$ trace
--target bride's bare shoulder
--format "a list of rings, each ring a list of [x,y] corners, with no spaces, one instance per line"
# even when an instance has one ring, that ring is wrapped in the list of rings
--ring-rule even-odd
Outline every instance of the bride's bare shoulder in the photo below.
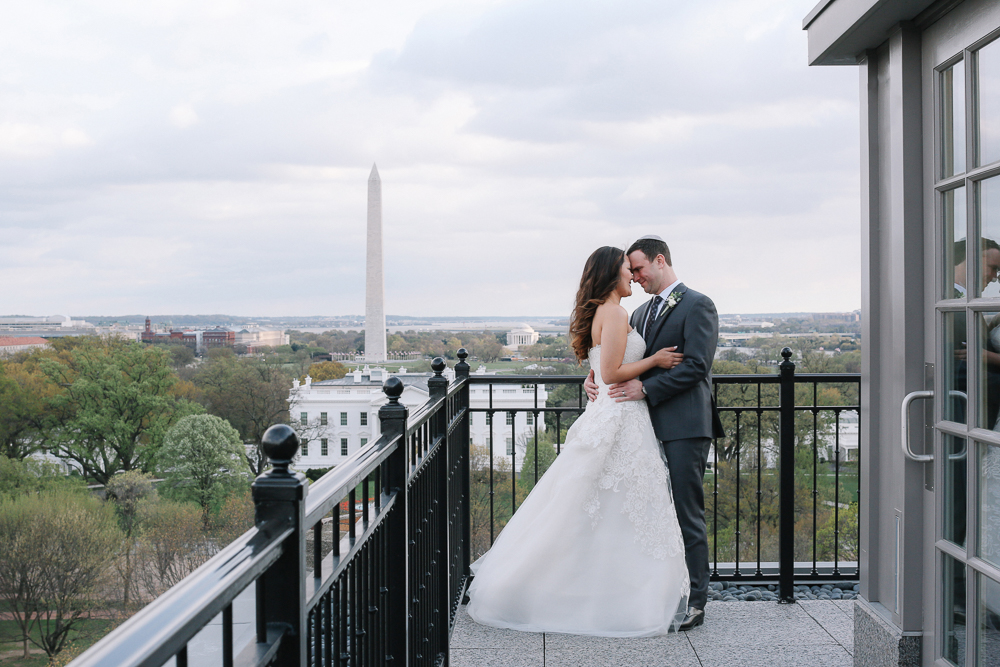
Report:
[[[615,323],[627,323],[628,319],[628,314],[625,308],[616,303],[606,302],[597,307],[596,314],[601,316],[606,322]]]

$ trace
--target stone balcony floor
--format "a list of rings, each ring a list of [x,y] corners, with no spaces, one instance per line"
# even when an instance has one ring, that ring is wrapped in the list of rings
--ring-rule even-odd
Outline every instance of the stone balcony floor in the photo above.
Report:
[[[802,601],[789,605],[766,602],[709,602],[706,611],[706,623],[690,632],[651,638],[601,638],[548,633],[525,633],[482,626],[469,619],[463,604],[451,640],[451,666],[456,667],[605,667],[613,666],[644,667],[850,667],[853,663],[854,601]]]

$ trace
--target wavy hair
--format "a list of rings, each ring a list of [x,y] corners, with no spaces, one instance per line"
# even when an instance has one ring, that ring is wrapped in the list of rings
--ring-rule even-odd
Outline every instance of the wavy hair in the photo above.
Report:
[[[623,250],[616,247],[604,246],[593,252],[587,260],[582,274],[573,312],[571,316],[569,329],[572,348],[579,362],[586,359],[592,346],[592,324],[597,307],[604,303],[616,287],[621,277],[620,271],[625,256]]]

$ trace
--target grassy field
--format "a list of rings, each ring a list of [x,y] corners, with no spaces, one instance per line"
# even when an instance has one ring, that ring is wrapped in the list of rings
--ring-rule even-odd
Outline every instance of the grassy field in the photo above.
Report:
[[[23,645],[19,628],[17,622],[12,620],[0,620],[0,656],[10,656],[0,659],[0,663],[5,667],[39,667],[50,664],[48,658],[42,653],[32,653],[31,657],[27,659],[21,657]],[[74,643],[76,647],[83,648],[89,647],[108,632],[113,622],[108,620],[98,619],[89,619],[79,622],[79,631],[71,633],[70,641]],[[34,638],[38,638],[37,628],[33,633]],[[31,649],[36,650],[37,646],[31,645]],[[14,651],[15,655],[11,656]]]

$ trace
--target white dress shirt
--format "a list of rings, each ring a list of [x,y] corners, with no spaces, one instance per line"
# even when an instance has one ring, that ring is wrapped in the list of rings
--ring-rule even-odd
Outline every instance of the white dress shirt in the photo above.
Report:
[[[666,302],[667,296],[682,282],[679,278],[659,293],[661,301],[655,313],[652,312],[647,314],[647,320],[651,318],[655,319],[659,314],[659,312],[663,307]]]

